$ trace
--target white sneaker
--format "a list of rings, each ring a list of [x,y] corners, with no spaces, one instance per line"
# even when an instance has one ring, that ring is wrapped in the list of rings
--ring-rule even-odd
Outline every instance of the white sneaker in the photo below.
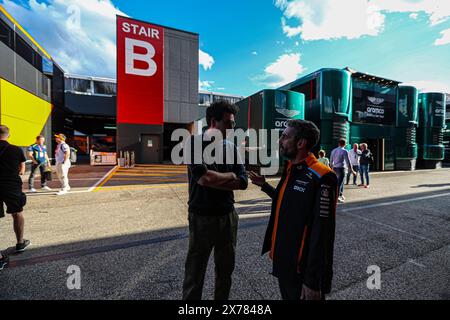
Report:
[[[44,187],[42,187],[42,190],[51,191],[53,190],[47,186]]]
[[[67,194],[67,191],[65,190],[61,190],[56,194],[59,196]]]
[[[31,193],[35,193],[38,191],[34,188],[31,188],[30,191]]]
[[[339,197],[338,200],[339,203],[344,203],[345,201],[346,200],[341,197]]]

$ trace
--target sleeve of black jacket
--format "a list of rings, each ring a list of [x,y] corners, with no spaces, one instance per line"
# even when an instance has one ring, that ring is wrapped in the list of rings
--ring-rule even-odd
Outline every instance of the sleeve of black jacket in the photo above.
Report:
[[[262,185],[261,190],[264,192],[271,198],[273,199],[275,196],[276,189],[269,184],[269,183],[266,182]]]
[[[248,187],[248,177],[247,172],[240,156],[236,147],[237,146],[234,146],[235,158],[234,172],[236,176],[240,181],[240,185],[239,189],[242,190],[246,190]]]
[[[304,284],[311,289],[318,291],[321,290],[323,294],[331,292],[331,286],[333,274],[333,261],[335,230],[335,222],[337,202],[337,179],[334,172],[325,175],[321,180],[318,191],[316,194],[315,205],[311,227],[311,232],[309,244],[309,252],[307,266],[305,273]]]
[[[186,146],[186,152],[188,152],[190,157],[189,160],[188,169],[191,173],[193,177],[193,179],[197,182],[202,176],[206,174],[207,170],[208,170],[207,167],[202,160],[202,154],[196,156],[195,153],[195,146],[194,148],[195,143],[202,143],[201,139],[199,137],[193,136],[192,135],[189,142]],[[203,148],[198,151],[203,151]]]

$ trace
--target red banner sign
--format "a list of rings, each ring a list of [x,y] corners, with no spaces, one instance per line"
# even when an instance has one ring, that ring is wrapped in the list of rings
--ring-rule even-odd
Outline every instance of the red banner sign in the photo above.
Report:
[[[127,18],[119,16],[117,16],[117,123],[163,125],[164,107],[164,29],[161,27]]]

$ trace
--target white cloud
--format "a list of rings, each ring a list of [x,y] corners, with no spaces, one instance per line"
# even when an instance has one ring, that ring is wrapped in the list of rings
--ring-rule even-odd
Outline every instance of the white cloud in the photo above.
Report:
[[[110,77],[114,78],[116,74],[116,14],[127,16],[123,12],[116,8],[110,0],[50,0],[45,3],[34,0],[29,0],[26,7],[17,4],[9,0],[3,0],[3,5],[31,34],[66,72],[96,76]]]
[[[416,13],[423,12],[429,16],[429,21],[431,25],[435,25],[443,22],[447,20],[450,16],[450,1],[446,0],[372,0],[374,4],[382,10],[386,12],[406,12]]]
[[[258,52],[254,51],[253,50],[252,55],[256,55],[254,56],[258,55]]]
[[[412,81],[404,83],[401,84],[404,85],[408,85],[413,86],[419,90],[421,92],[441,92],[450,93],[450,83],[446,83],[432,80],[420,80],[416,81]]]
[[[284,11],[284,16],[281,20],[283,31],[288,37],[299,35],[305,40],[335,39],[342,38],[354,39],[366,35],[377,35],[383,30],[384,22],[384,16],[377,9],[366,0],[330,0],[326,1],[320,0],[288,0],[275,3]],[[292,19],[297,21],[297,25],[288,24],[287,19]]]
[[[203,67],[205,71],[211,69],[215,61],[213,57],[207,53],[201,50],[199,50],[199,64]]]
[[[298,76],[306,70],[300,63],[301,59],[301,55],[293,53],[291,54],[284,54],[278,57],[276,61],[268,65],[265,69],[265,75],[259,76],[253,79],[262,82],[268,86],[274,88],[279,87],[295,80],[299,77]]]
[[[410,13],[412,19],[416,19],[419,12],[428,15],[430,25],[436,25],[445,21],[450,17],[450,1],[446,0],[276,0],[274,4],[284,12],[281,21],[281,25],[284,33],[289,37],[300,35],[303,40],[341,39],[339,38],[355,39],[365,36],[376,36],[383,31],[386,17],[386,13],[393,13],[397,12]]]
[[[450,43],[450,28],[445,30],[444,30],[439,34],[441,34],[441,38],[437,39],[434,43],[434,45],[445,45]]]
[[[287,26],[286,20],[283,16],[282,21],[282,29],[284,34],[285,34],[290,38],[298,35],[302,33],[302,27],[300,26],[296,27],[292,27],[288,25]]]
[[[215,81],[209,81],[207,80],[203,81],[199,80],[199,90],[208,91],[212,91]]]
[[[408,16],[412,19],[415,20],[417,20],[418,16],[418,14],[416,13],[412,13]]]

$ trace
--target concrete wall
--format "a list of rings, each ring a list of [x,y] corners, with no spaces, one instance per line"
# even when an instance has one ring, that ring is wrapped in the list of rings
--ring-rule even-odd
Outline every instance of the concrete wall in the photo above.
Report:
[[[164,94],[164,122],[171,123],[180,123],[184,124],[192,122],[198,118],[198,93],[199,71],[199,37],[198,35],[167,28],[165,28],[165,39],[164,43],[165,49],[165,67],[164,71],[165,75]]]

